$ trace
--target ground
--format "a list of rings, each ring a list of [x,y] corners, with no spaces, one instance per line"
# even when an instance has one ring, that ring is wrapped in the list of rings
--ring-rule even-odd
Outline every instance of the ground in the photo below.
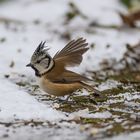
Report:
[[[120,61],[128,50],[125,44],[136,45],[140,40],[140,28],[130,28],[122,26],[122,21],[119,16],[118,11],[126,13],[127,9],[117,0],[106,0],[102,1],[96,0],[79,0],[67,0],[69,1],[61,0],[21,0],[9,1],[8,0],[0,2],[0,58],[0,131],[0,140],[32,139],[37,140],[41,139],[62,140],[82,140],[103,139],[120,140],[125,138],[132,140],[140,139],[139,130],[140,132],[140,118],[139,114],[140,102],[140,81],[139,62],[135,66],[129,61],[130,66],[129,67]],[[81,65],[77,68],[73,68],[73,70],[80,73],[88,76],[94,79],[93,85],[102,92],[102,97],[94,97],[92,93],[86,90],[76,91],[70,99],[69,102],[60,102],[59,99],[52,97],[45,93],[37,86],[38,84],[33,70],[26,67],[34,50],[40,42],[46,40],[46,45],[50,47],[49,53],[53,56],[58,50],[63,48],[67,42],[78,37],[82,37],[86,38],[90,48],[88,52],[84,55],[84,59]]]

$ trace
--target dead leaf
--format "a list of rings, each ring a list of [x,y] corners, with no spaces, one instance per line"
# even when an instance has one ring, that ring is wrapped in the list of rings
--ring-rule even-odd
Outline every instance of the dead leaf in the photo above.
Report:
[[[122,22],[126,25],[127,25],[131,27],[136,27],[136,21],[140,20],[140,10],[139,10],[137,11],[136,11],[132,13],[126,14],[126,15],[122,13],[119,12],[120,18],[121,16]]]

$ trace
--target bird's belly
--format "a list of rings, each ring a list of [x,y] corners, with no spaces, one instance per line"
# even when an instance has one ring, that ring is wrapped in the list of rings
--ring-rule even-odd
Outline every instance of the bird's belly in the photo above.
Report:
[[[77,82],[70,84],[63,84],[50,82],[49,80],[45,79],[40,79],[40,80],[39,84],[42,89],[49,94],[57,96],[61,96],[68,95],[77,90],[77,89],[81,89],[82,87],[82,85],[81,84]]]

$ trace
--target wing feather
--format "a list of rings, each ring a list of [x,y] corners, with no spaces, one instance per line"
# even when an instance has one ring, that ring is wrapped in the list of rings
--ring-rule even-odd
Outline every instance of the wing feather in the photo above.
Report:
[[[87,41],[86,40],[82,38],[78,38],[80,39],[70,41],[62,50],[56,53],[53,59],[58,63],[59,63],[63,64],[64,68],[66,66],[72,66],[79,65],[82,61],[83,57],[81,56],[90,48],[85,47],[89,44],[85,42]]]
[[[77,73],[67,70],[65,70],[62,74],[56,77],[50,79],[50,81],[54,82],[55,83],[68,83],[79,82],[84,81],[82,82],[92,81],[92,80]]]

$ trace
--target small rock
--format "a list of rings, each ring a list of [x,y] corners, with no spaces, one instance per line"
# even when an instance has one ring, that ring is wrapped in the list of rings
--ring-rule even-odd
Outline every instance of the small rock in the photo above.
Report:
[[[8,134],[4,134],[3,137],[6,138],[10,136]]]
[[[57,103],[55,103],[54,102],[53,107],[57,109],[58,108],[61,106]]]

